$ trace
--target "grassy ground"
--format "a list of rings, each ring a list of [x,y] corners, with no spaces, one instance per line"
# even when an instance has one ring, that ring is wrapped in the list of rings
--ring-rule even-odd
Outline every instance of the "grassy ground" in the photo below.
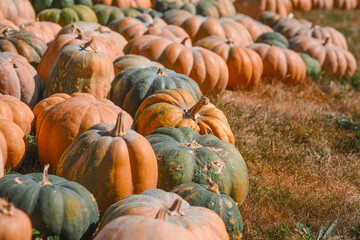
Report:
[[[215,101],[228,117],[236,138],[236,145],[247,162],[250,180],[250,190],[246,202],[240,207],[245,223],[244,239],[312,239],[308,237],[301,237],[297,230],[301,230],[299,223],[310,228],[315,236],[323,226],[328,227],[334,220],[339,219],[332,236],[338,236],[342,239],[360,239],[360,217],[359,213],[360,193],[360,82],[360,71],[352,79],[340,80],[327,77],[316,80],[308,79],[294,88],[275,83],[265,83],[248,92],[228,92]],[[321,24],[335,27],[344,33],[348,40],[350,50],[360,62],[360,11],[336,11],[313,11],[309,14],[298,13],[294,16],[314,20],[320,13],[326,17]]]

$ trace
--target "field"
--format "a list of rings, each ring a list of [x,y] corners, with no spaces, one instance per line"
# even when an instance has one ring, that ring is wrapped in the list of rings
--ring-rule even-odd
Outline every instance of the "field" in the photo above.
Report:
[[[264,83],[250,91],[240,92],[227,92],[214,101],[227,115],[236,138],[236,144],[247,163],[250,180],[250,190],[247,200],[240,208],[245,224],[244,239],[315,239],[322,227],[329,227],[337,218],[337,224],[330,236],[340,239],[360,239],[360,127],[360,70],[354,77],[343,80],[325,76],[320,79],[309,79],[294,87],[289,87],[273,82]],[[316,10],[309,13],[295,13],[295,17],[312,20],[321,14],[325,17],[320,24],[334,27],[344,33],[348,41],[350,50],[355,56],[359,66],[360,56],[360,11],[343,11],[339,10],[327,11]],[[307,230],[312,233],[307,236],[299,234]]]

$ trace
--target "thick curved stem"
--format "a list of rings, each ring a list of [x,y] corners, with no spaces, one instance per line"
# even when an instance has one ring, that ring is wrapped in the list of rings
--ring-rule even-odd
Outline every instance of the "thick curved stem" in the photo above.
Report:
[[[183,45],[187,44],[186,43],[186,41],[190,40],[188,39],[190,38],[186,37],[181,41],[182,46]]]
[[[190,118],[194,120],[197,120],[199,118],[199,114],[198,113],[203,106],[208,105],[210,101],[208,97],[202,96],[200,100],[190,109],[186,111],[186,115]]]
[[[318,16],[312,23],[311,29],[314,29],[323,18],[323,16]]]
[[[176,199],[172,205],[168,210],[168,214],[171,216],[184,216],[184,214],[185,213],[181,212],[182,199],[180,196],[178,199]]]
[[[93,39],[91,39],[91,40],[85,43],[80,46],[81,48],[82,49],[86,51],[89,51],[97,53],[96,52],[98,51],[93,47],[92,42],[93,44]]]
[[[165,69],[159,68],[158,69],[156,74],[160,76],[160,75],[163,76],[167,76],[167,75],[164,70]]]
[[[114,128],[109,132],[111,136],[115,137],[119,137],[123,138],[127,135],[125,127],[125,117],[126,117],[124,112],[120,112],[118,115],[118,117]]]
[[[212,179],[208,178],[206,180],[207,182],[210,186],[206,188],[209,191],[216,193],[216,194],[220,195],[219,187],[218,186]]]
[[[49,166],[51,165],[47,164],[46,164],[44,168],[43,174],[43,178],[41,182],[39,182],[39,184],[44,185],[52,185],[52,184],[49,180],[48,174]]]
[[[327,37],[324,42],[323,45],[324,46],[325,46],[329,43],[330,39],[331,38]]]

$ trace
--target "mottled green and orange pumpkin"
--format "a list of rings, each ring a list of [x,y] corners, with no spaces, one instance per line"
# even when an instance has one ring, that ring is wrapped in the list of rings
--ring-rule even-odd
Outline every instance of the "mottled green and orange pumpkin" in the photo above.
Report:
[[[208,178],[206,180],[208,184],[198,184],[193,182],[189,183],[181,184],[170,191],[182,196],[181,197],[185,200],[192,206],[199,206],[208,208],[212,210],[218,214],[223,220],[230,238],[230,239],[235,240],[241,240],[243,233],[243,220],[237,205],[232,198],[224,193],[219,191],[219,187],[214,181]]]
[[[112,205],[106,212],[100,223],[100,231],[95,239],[98,240],[132,239],[130,240],[145,239],[151,239],[164,240],[173,239],[179,240],[183,239],[192,240],[224,240],[229,239],[224,225],[221,219],[215,212],[203,207],[195,207],[191,206],[177,194],[163,191],[159,189],[150,189],[139,194],[132,195]]]
[[[152,61],[145,57],[140,55],[128,54],[127,55],[117,58],[113,63],[115,74],[115,76],[123,70],[129,69],[132,68],[149,68],[151,67],[164,68],[164,66],[158,62]]]
[[[249,184],[247,169],[245,162],[238,150],[232,145],[212,135],[201,135],[189,128],[185,127],[178,128],[164,127],[155,130],[146,137],[152,145],[158,160],[158,169],[159,173],[158,188],[168,191],[181,184],[193,182],[201,184],[207,184],[206,178],[210,178],[218,184],[219,190],[230,196],[236,202],[240,205],[244,202],[248,192]]]
[[[120,112],[116,124],[108,124],[102,123],[94,125],[76,139],[66,150],[60,158],[57,168],[57,175],[84,185],[87,189],[93,193],[99,205],[101,215],[114,203],[129,195],[140,193],[148,189],[156,187],[157,179],[157,161],[153,150],[146,138],[129,128],[125,114],[126,113]]]
[[[283,48],[287,48],[289,47],[289,43],[287,39],[280,33],[276,32],[269,32],[262,34],[256,39],[256,43],[263,43],[272,45],[278,47]]]
[[[27,175],[15,174],[8,175],[0,179],[0,196],[7,199],[20,209],[30,216],[33,227],[41,232],[45,236],[58,236],[62,239],[77,240],[90,238],[95,230],[99,219],[98,207],[96,201],[89,191],[78,183],[69,181],[54,175],[48,175],[48,166],[46,166],[43,173],[32,173]]]
[[[70,8],[74,6],[75,5],[80,4],[85,5],[89,7],[92,7],[92,0],[31,0],[33,6],[37,14],[43,10],[51,8],[63,9],[64,8]]]
[[[110,5],[116,6],[120,8],[151,8],[151,0],[93,0],[93,3],[96,4],[100,3],[108,6],[112,6]]]

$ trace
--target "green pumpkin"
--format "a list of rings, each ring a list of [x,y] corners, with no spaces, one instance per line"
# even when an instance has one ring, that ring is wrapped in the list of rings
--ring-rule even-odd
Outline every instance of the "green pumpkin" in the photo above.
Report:
[[[322,75],[322,71],[321,66],[318,61],[314,58],[305,53],[297,53],[300,55],[304,62],[306,67],[306,74],[307,76],[311,76],[317,78],[321,76]]]
[[[208,177],[207,181],[209,185],[199,184],[191,182],[192,183],[186,183],[176,187],[173,189],[171,191],[179,195],[191,205],[189,206],[200,206],[208,208],[212,210],[218,214],[223,220],[230,238],[233,240],[237,239],[241,239],[243,230],[243,222],[242,217],[238,208],[236,204],[233,199],[224,193],[220,192],[216,183],[209,178]]]
[[[268,32],[262,34],[256,39],[256,43],[263,43],[270,44],[270,45],[282,48],[289,48],[289,43],[285,36],[284,37],[281,33],[275,32]]]
[[[45,168],[44,173],[33,173],[25,175],[17,174],[8,175],[0,179],[0,196],[7,199],[17,207],[25,212],[30,216],[33,227],[46,236],[58,236],[62,239],[73,240],[90,239],[96,228],[99,217],[98,207],[96,201],[89,191],[81,185],[75,182],[68,181],[63,178],[47,174],[47,168]]]
[[[146,137],[152,146],[158,159],[158,188],[168,191],[181,184],[193,182],[201,184],[207,184],[206,179],[210,178],[217,182],[220,190],[234,199],[239,205],[243,203],[248,193],[249,182],[246,164],[238,150],[230,143],[220,140],[215,135],[201,135],[189,128],[184,127],[180,128],[165,127],[156,129]]]
[[[85,5],[89,7],[92,7],[92,0],[32,0],[32,5],[33,5],[36,12],[37,13],[38,13],[46,9],[53,8],[63,9],[64,8],[70,8],[77,4],[80,4]]]
[[[26,58],[32,66],[36,68],[37,65],[40,61],[47,48],[47,44],[42,40],[32,33],[31,32],[23,31],[10,30],[6,27],[2,28],[0,26],[0,52],[12,52],[20,55]]]
[[[161,18],[163,14],[161,12],[151,9],[143,8],[139,7],[137,8],[129,8],[131,9],[139,11],[140,13],[144,13],[148,14],[153,18]]]
[[[98,52],[92,45],[92,40],[85,44],[75,44],[69,45],[62,49],[59,57],[56,63],[44,80],[43,95],[44,98],[48,97],[56,93],[64,93],[71,94],[77,92],[88,93],[92,94],[95,98],[106,98],[109,93],[112,79],[114,78],[114,71],[112,62],[108,56],[101,52]]]
[[[165,11],[176,9],[180,9],[185,10],[193,14],[196,14],[196,5],[198,1],[193,1],[189,2],[182,0],[153,0],[153,8],[158,11],[163,12],[167,12]]]
[[[201,97],[201,92],[197,83],[190,78],[182,74],[179,74],[171,70],[164,68],[151,67],[149,68],[132,68],[121,71],[115,78],[112,83],[110,95],[110,99],[124,110],[128,112],[131,116],[135,116],[136,111],[145,98],[151,95],[158,90],[179,88],[188,92],[197,100]]]
[[[124,8],[119,8],[115,6],[109,6],[102,4],[96,4],[92,8],[96,15],[100,24],[103,25],[107,26],[110,22],[116,19],[119,19],[130,16],[134,17],[142,13],[134,9]]]
[[[283,18],[280,14],[268,11],[264,11],[264,12],[260,14],[259,19],[259,21],[271,27],[271,28],[275,25],[276,25],[279,20]]]
[[[48,21],[57,23],[62,26],[64,26],[71,23],[79,21],[92,22],[98,22],[97,17],[94,11],[89,7],[85,5],[74,5],[74,6],[70,8],[58,9],[54,8],[41,11],[37,16],[38,17],[40,21]]]

